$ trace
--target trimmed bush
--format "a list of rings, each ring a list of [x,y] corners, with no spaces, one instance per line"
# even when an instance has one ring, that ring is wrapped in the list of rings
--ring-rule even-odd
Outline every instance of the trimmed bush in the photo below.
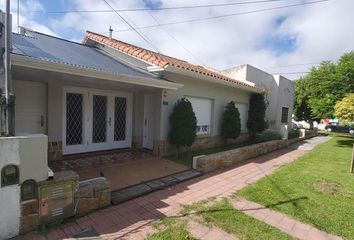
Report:
[[[265,131],[259,134],[256,134],[256,136],[255,140],[257,143],[269,141],[274,140],[278,140],[282,139],[282,136],[278,131],[274,130],[265,130]]]
[[[225,140],[230,139],[236,139],[240,134],[241,129],[240,116],[239,112],[235,105],[235,102],[231,101],[226,105],[224,113],[223,112],[221,131],[221,135]]]
[[[196,134],[197,120],[191,104],[186,98],[181,98],[183,99],[178,100],[174,107],[173,112],[170,117],[170,130],[168,135],[169,141],[173,145],[177,146],[177,150],[183,146],[190,146],[195,142]]]
[[[300,130],[296,129],[298,130],[293,129],[289,131],[288,135],[288,139],[290,139],[299,138],[300,136]]]
[[[261,133],[266,129],[267,125],[265,119],[266,105],[265,101],[264,94],[255,94],[255,93],[251,95],[249,105],[248,117],[247,126],[251,140],[255,140],[256,136],[257,133]]]

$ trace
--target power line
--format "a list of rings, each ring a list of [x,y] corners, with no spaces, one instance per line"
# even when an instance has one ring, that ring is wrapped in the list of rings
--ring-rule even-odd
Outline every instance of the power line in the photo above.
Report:
[[[146,29],[160,27],[174,25],[183,24],[185,23],[198,22],[215,19],[241,15],[256,13],[274,10],[288,8],[306,5],[314,4],[331,1],[329,0],[317,0],[319,1],[315,1],[309,2],[283,6],[268,8],[256,10],[251,11],[241,12],[231,14],[227,14],[210,17],[193,19],[166,23],[161,23],[158,25],[150,25],[138,27],[135,29]],[[132,31],[130,30],[132,29],[121,29],[123,30],[114,31],[117,32]]]
[[[141,38],[156,50],[159,52],[158,48],[142,34],[138,31],[137,31],[135,27],[133,26],[127,21],[125,19],[119,12],[115,11],[113,7],[105,0],[103,0],[119,17],[122,20],[131,28],[131,30],[135,31]]]
[[[243,5],[249,4],[268,3],[273,2],[288,1],[286,0],[259,0],[257,1],[235,2],[230,3],[212,4],[201,5],[179,6],[171,7],[149,8],[136,8],[124,9],[120,9],[92,10],[74,10],[52,11],[43,11],[39,10],[33,11],[25,11],[28,12],[32,12],[50,14],[56,14],[77,13],[99,13],[116,12],[114,11],[121,12],[127,12],[148,11],[152,11],[173,10],[188,9],[203,8],[224,7],[228,6]]]
[[[198,62],[201,62],[199,63],[203,64],[202,61],[198,60],[200,59],[198,58],[189,50],[185,47],[184,47],[182,43],[175,38],[172,34],[167,31],[168,30],[163,29],[164,32],[168,35],[179,45],[189,54]],[[149,14],[152,18],[157,24],[160,24],[158,20],[149,12],[148,12]]]
[[[300,63],[288,65],[274,66],[263,67],[263,68],[270,69],[279,68],[283,68],[297,66],[302,66],[313,65],[317,65],[321,63],[319,62],[315,63]]]
[[[272,74],[285,74],[283,75],[288,74],[305,74],[310,72],[308,71],[304,72],[281,72],[280,73],[278,72]]]

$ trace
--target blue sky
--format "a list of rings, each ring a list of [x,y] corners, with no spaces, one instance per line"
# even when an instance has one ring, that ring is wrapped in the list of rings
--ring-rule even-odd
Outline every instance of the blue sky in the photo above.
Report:
[[[246,63],[251,64],[273,73],[308,71],[311,65],[304,65],[295,67],[279,68],[279,66],[319,62],[323,60],[335,60],[343,53],[354,49],[354,34],[349,34],[354,18],[352,11],[354,7],[354,0],[332,0],[316,4],[217,19],[212,20],[138,30],[157,47],[160,52],[195,63],[206,65],[219,70]],[[110,24],[115,31],[113,37],[147,48],[153,48],[143,40],[133,31],[119,31],[129,28],[115,13],[84,13],[46,14],[45,11],[84,10],[101,10],[110,8],[101,0],[21,0],[21,25],[45,33],[80,42],[84,36],[86,30],[107,34]],[[206,9],[189,9],[170,11],[121,12],[124,18],[136,27],[200,18],[211,17],[226,14],[231,14],[312,1],[315,0],[283,0],[279,2],[256,4],[249,4]],[[119,9],[140,8],[152,8],[193,5],[216,4],[215,0],[107,0],[110,4]],[[216,3],[225,3],[245,1],[249,0],[221,0]],[[16,1],[11,1],[13,14],[16,15]],[[297,78],[299,74],[288,74],[288,78]],[[3,0],[0,6],[4,10]],[[43,11],[35,13],[30,11]]]

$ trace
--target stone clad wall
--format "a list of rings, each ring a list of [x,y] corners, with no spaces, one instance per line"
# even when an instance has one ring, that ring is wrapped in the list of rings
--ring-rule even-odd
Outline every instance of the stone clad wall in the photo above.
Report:
[[[276,140],[272,141],[269,141],[235,149],[217,153],[198,157],[196,159],[196,168],[201,171],[205,172],[209,172],[224,168],[246,160],[255,157],[274,151],[278,149],[285,148],[288,144],[287,140]]]
[[[111,205],[111,191],[110,184],[104,177],[96,178],[84,181],[79,182],[79,187],[75,195],[75,212],[76,216],[82,216],[88,213],[93,211]]]
[[[291,144],[313,137],[317,135],[317,131],[307,131],[304,137],[300,138],[296,138],[288,140],[275,140],[256,144],[235,149],[216,153],[208,155],[198,156],[193,158],[193,165],[196,169],[201,171],[205,173],[231,166],[235,164],[246,160],[252,158],[280,149],[284,148]]]

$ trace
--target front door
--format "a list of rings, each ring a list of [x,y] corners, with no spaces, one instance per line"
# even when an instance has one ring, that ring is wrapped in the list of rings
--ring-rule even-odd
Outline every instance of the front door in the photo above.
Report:
[[[44,83],[28,81],[18,81],[13,81],[14,92],[16,97],[15,101],[15,129],[16,135],[27,134],[36,134],[41,133],[46,134],[47,124],[46,125],[47,101],[47,85]]]
[[[64,129],[63,150],[64,154],[70,154],[84,152],[88,152],[112,149],[121,148],[126,148],[131,147],[131,140],[132,102],[131,94],[116,92],[85,89],[67,88],[64,91]]]
[[[144,119],[143,138],[143,148],[152,149],[153,149],[154,126],[154,95],[150,94],[146,94],[145,96],[144,94]]]

